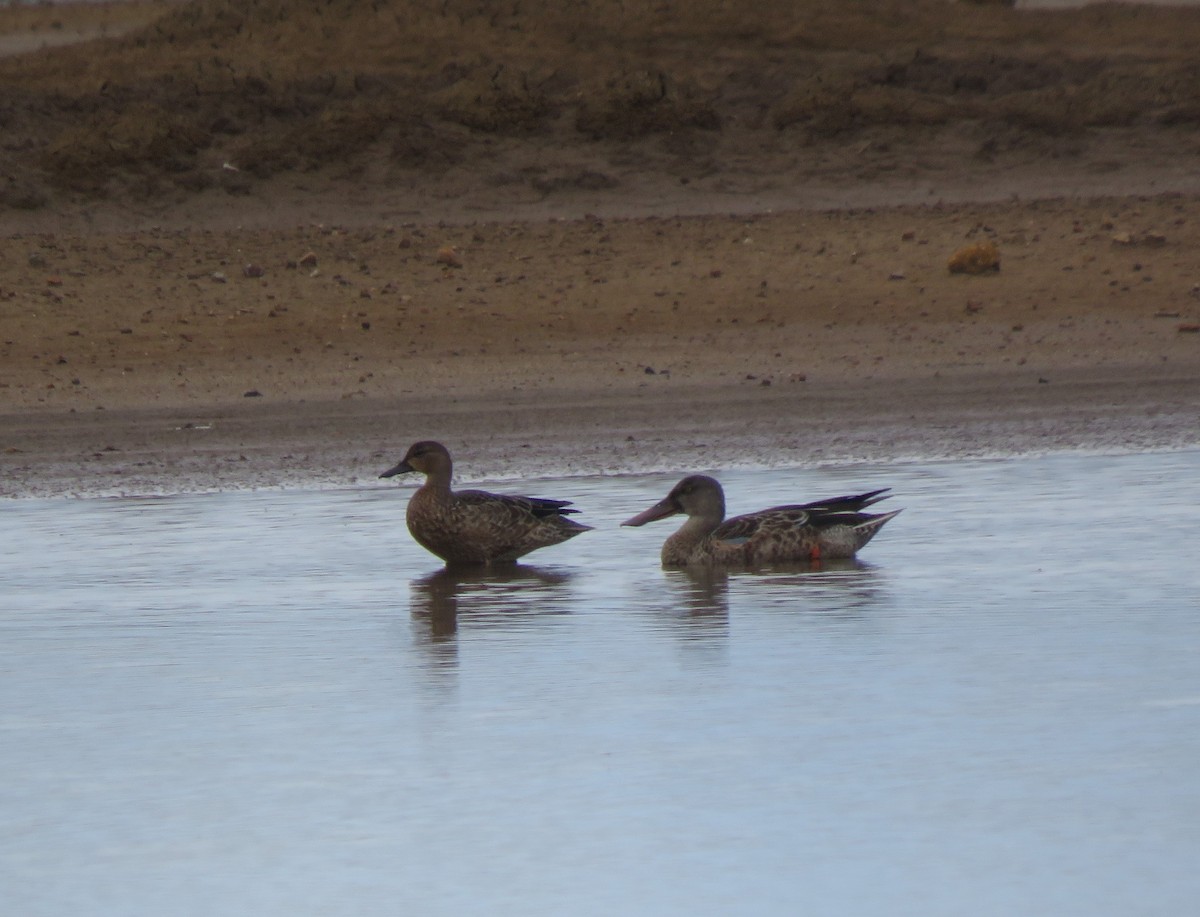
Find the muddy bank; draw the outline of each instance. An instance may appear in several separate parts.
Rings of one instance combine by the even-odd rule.
[[[1200,372],[1060,371],[1044,381],[968,374],[943,380],[873,382],[851,388],[821,382],[800,390],[771,387],[729,389],[677,386],[665,391],[615,394],[557,393],[551,403],[538,395],[354,402],[238,405],[184,409],[129,409],[64,416],[39,414],[4,417],[3,495],[24,496],[148,494],[267,487],[382,486],[377,477],[415,440],[433,436],[454,445],[461,481],[651,472],[678,473],[743,466],[807,467],[860,462],[888,462],[1033,454],[1069,449],[1124,451],[1200,446],[1195,421],[1200,400]]]

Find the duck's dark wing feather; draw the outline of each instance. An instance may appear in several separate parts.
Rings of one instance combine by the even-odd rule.
[[[536,516],[541,517],[552,515],[564,515],[580,513],[578,509],[570,508],[573,502],[546,498],[528,497],[515,498],[520,499],[529,504],[531,510]]]
[[[456,491],[455,498],[463,504],[480,507],[489,507],[498,512],[529,515],[535,518],[544,518],[557,515],[565,515],[580,512],[570,507],[571,501],[497,494],[476,490]]]
[[[890,487],[876,490],[861,494],[835,497],[814,501],[805,504],[776,507],[760,512],[792,511],[825,512],[829,513],[844,512],[858,512],[871,505],[888,498]]]

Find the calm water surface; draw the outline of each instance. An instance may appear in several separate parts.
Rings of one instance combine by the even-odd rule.
[[[1195,912],[1200,854],[1200,452],[721,474],[733,512],[890,484],[905,511],[852,563],[829,569],[703,577],[659,570],[656,551],[675,520],[629,531],[617,523],[665,495],[669,476],[539,481],[517,490],[576,499],[597,531],[537,554],[511,574],[452,577],[409,539],[402,522],[408,487],[123,499],[9,501],[1,504],[0,622],[0,882],[8,913],[25,915],[650,914],[1178,915]]]

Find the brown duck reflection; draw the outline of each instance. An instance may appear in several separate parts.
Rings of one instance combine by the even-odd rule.
[[[431,643],[452,642],[457,632],[460,615],[469,615],[472,621],[482,626],[512,625],[516,622],[527,622],[544,619],[547,615],[563,614],[569,610],[562,600],[571,577],[570,573],[531,566],[514,565],[505,567],[471,567],[445,568],[411,581],[411,612],[413,620],[426,625],[418,629],[425,634]]]
[[[730,614],[730,591],[733,584],[740,584],[739,599],[789,606],[812,599],[835,598],[841,611],[853,611],[877,601],[878,584],[874,581],[872,565],[854,557],[784,565],[777,564],[758,570],[733,571],[709,567],[690,567],[664,570],[664,574],[673,595],[674,622],[690,637],[718,636],[726,633]]]
[[[664,574],[676,597],[676,618],[694,636],[724,634],[727,629],[729,614],[729,572],[718,568],[691,567],[668,570]]]

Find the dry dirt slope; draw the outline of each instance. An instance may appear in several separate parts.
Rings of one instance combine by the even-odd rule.
[[[274,176],[300,181],[331,171],[364,183],[394,183],[412,175],[431,182],[452,169],[479,164],[487,181],[527,184],[548,192],[561,185],[603,190],[622,169],[658,171],[688,183],[735,170],[769,172],[819,160],[834,170],[848,137],[893,150],[948,141],[972,157],[995,160],[1032,145],[1045,155],[1070,155],[1093,131],[1126,132],[1176,148],[1200,150],[1200,10],[1103,5],[1061,14],[914,0],[831,4],[818,0],[765,0],[752,4],[712,0],[660,3],[448,0],[438,5],[408,0],[200,0],[159,7],[159,18],[123,37],[1,60],[0,215],[103,196],[149,200],[224,190],[239,194]],[[514,171],[486,170],[498,152],[518,147],[537,151]]]

